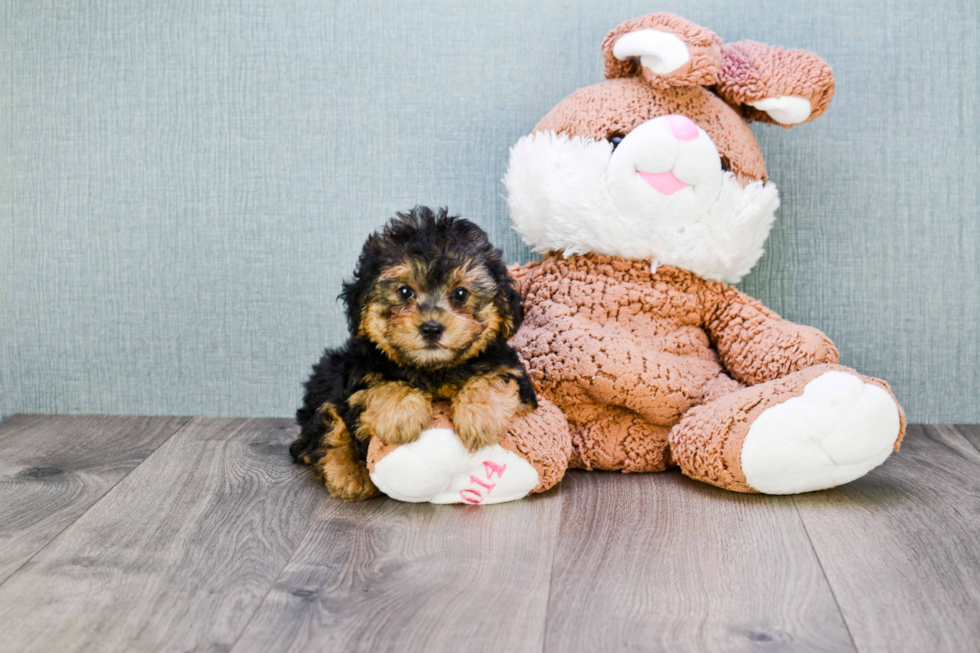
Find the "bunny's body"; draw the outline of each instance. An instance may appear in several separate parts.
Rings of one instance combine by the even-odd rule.
[[[904,415],[885,383],[838,365],[838,352],[822,332],[786,321],[729,285],[745,276],[760,258],[779,204],[777,188],[768,180],[761,151],[746,121],[756,120],[789,127],[816,119],[828,108],[835,86],[829,67],[815,54],[746,42],[724,45],[714,33],[670,14],[652,14],[623,23],[608,34],[603,45],[607,81],[577,91],[561,102],[513,147],[505,182],[514,227],[545,260],[511,269],[523,295],[525,320],[513,341],[539,391],[540,410],[551,416],[557,406],[569,424],[549,423],[547,441],[561,444],[551,449],[549,478],[555,477],[555,455],[571,437],[570,467],[650,473],[678,465],[687,476],[734,491],[788,494],[836,486],[864,475],[898,447],[905,429]],[[387,494],[409,500],[429,500],[412,488],[411,473],[392,474],[396,460],[404,471],[426,455],[401,449],[374,457]],[[539,429],[523,419],[513,425],[510,450],[537,468]],[[463,484],[466,475],[458,472],[435,484]]]

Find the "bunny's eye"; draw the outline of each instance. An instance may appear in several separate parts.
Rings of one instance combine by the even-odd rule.
[[[397,294],[399,298],[403,301],[407,301],[414,297],[415,293],[409,286],[403,286],[397,290]]]

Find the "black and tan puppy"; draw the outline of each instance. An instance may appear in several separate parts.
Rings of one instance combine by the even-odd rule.
[[[412,442],[431,424],[433,400],[450,400],[454,430],[471,452],[501,440],[515,416],[537,407],[534,388],[515,350],[507,343],[522,321],[521,299],[497,249],[492,246],[483,230],[474,223],[420,206],[407,214],[399,214],[380,232],[370,236],[364,246],[352,280],[342,287],[350,336],[342,348],[328,349],[313,370],[297,420],[302,432],[289,450],[296,461],[312,465],[332,496],[349,501],[367,499],[377,494],[364,463],[368,442],[373,436],[392,446]]]

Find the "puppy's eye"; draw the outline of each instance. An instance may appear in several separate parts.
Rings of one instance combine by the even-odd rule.
[[[402,286],[397,290],[397,294],[399,298],[403,301],[407,301],[414,297],[415,293],[410,287],[406,286]]]
[[[614,151],[622,142],[625,136],[619,135],[621,134],[617,134],[609,137],[608,139],[612,144]]]
[[[461,287],[455,289],[451,294],[451,299],[454,303],[459,304],[463,304],[467,299],[469,295],[469,291],[466,289]]]

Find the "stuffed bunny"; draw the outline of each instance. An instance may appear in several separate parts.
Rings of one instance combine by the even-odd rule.
[[[472,454],[463,449],[443,416],[413,444],[391,449],[372,443],[368,460],[374,482],[390,497],[412,501],[487,503],[514,499],[554,486],[568,467],[633,472],[661,471],[675,466],[691,478],[734,491],[788,494],[828,488],[860,478],[898,449],[905,430],[904,414],[886,383],[841,366],[834,345],[818,330],[789,322],[728,284],[740,281],[760,259],[780,201],[747,121],[760,121],[791,128],[824,114],[835,90],[830,67],[814,54],[747,41],[726,45],[714,33],[671,14],[657,13],[630,20],[610,31],[602,45],[607,81],[580,89],[558,104],[513,148],[504,181],[514,227],[543,260],[510,269],[524,298],[525,322],[512,340],[538,389],[540,409],[516,422],[503,443]]]

